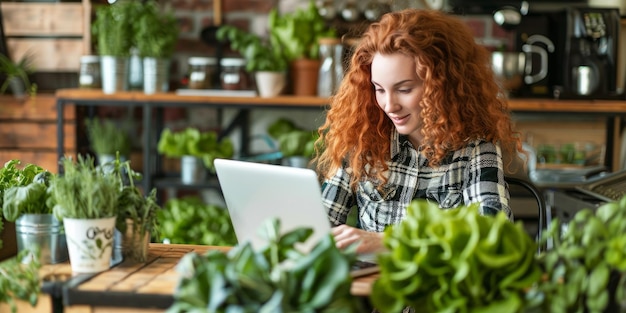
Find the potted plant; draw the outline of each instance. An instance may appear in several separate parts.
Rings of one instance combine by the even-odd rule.
[[[161,134],[157,147],[158,152],[172,158],[181,158],[181,178],[183,183],[190,184],[204,180],[205,173],[204,169],[214,170],[213,161],[217,158],[231,158],[235,152],[231,141],[227,138],[218,141],[217,133],[213,131],[202,131],[193,127],[188,127],[183,130],[175,132],[168,128],[164,129]]]
[[[20,61],[14,62],[6,55],[0,53],[0,74],[5,74],[5,80],[0,89],[0,93],[5,93],[8,88],[10,87],[14,96],[19,99],[24,98],[27,93],[31,96],[35,96],[37,91],[37,84],[30,82],[29,75],[34,72],[34,68],[32,66],[30,58],[28,55],[24,55]]]
[[[271,41],[265,40],[258,36],[249,32],[244,31],[234,26],[228,25],[224,25],[219,28],[216,34],[217,38],[229,42],[231,49],[237,51],[243,56],[246,61],[246,71],[254,73],[258,91],[261,97],[272,97],[282,93],[286,84],[286,71],[288,67],[288,63],[279,46],[272,46]]]
[[[182,277],[174,294],[174,302],[167,312],[187,312],[201,310],[213,312],[361,312],[359,299],[350,296],[351,283],[350,268],[355,259],[354,249],[339,250],[336,246],[332,235],[324,236],[308,254],[296,249],[296,244],[304,242],[312,233],[311,228],[299,228],[280,235],[280,220],[268,220],[263,232],[268,241],[268,245],[264,249],[254,250],[249,242],[234,247],[227,253],[215,250],[202,255],[191,253],[184,256],[179,262],[177,269]]]
[[[20,160],[9,160],[0,171],[2,182],[0,205],[2,209],[0,215],[7,221],[15,224],[15,233],[17,252],[30,250],[31,254],[21,254],[29,257],[21,260],[28,263],[33,256],[33,251],[39,251],[39,262],[43,264],[55,264],[67,260],[68,254],[66,244],[66,240],[61,223],[53,216],[51,208],[47,206],[48,195],[47,188],[55,175],[34,164],[27,164],[21,169],[17,168]]]
[[[315,143],[319,136],[317,132],[302,129],[295,125],[291,120],[284,118],[279,118],[268,127],[268,134],[277,141],[283,160],[283,165],[298,167],[308,167],[310,160],[314,153],[315,147]]]
[[[169,70],[170,60],[174,53],[179,34],[179,30],[178,23],[172,12],[164,12],[154,0],[150,0],[144,2],[139,16],[133,24],[134,32],[134,41],[139,56],[143,58],[144,89],[144,93],[151,94],[157,92],[164,92],[169,90]]]
[[[42,170],[30,178],[26,179],[29,183],[5,189],[2,206],[2,212],[7,221],[15,223],[17,247],[17,251],[39,251],[39,262],[43,264],[54,264],[66,261],[68,256],[65,233],[62,224],[52,213],[52,208],[47,205],[49,194],[47,190],[51,181],[56,175],[35,166],[37,171]],[[36,254],[32,253],[27,255],[22,261],[26,263]],[[32,175],[35,171],[25,171],[25,177]],[[26,169],[33,165],[26,165]]]
[[[237,244],[237,240],[235,234],[230,218],[230,214],[226,208],[216,205],[204,203],[201,199],[196,196],[185,196],[187,197],[169,199],[164,205],[163,210],[158,210],[157,217],[160,227],[160,241],[165,243],[178,244],[189,244],[222,246],[233,246]]]
[[[159,233],[159,223],[157,217],[158,212],[161,208],[157,201],[156,194],[156,189],[152,189],[146,196],[134,183],[136,180],[141,179],[141,175],[130,168],[130,161],[121,162],[120,158],[116,158],[113,165],[113,172],[118,178],[122,186],[118,198],[118,209],[116,227],[121,236],[122,257],[138,262],[146,262],[148,254],[149,241],[152,236],[158,237]]]
[[[317,94],[317,86],[319,69],[321,62],[319,58],[319,38],[336,37],[336,32],[334,28],[329,27],[324,19],[319,13],[314,1],[309,1],[307,9],[298,9],[293,12],[283,14],[279,14],[277,9],[270,10],[269,19],[269,27],[274,46],[281,47],[285,56],[290,63],[289,65],[291,78],[293,82],[293,92],[297,95],[307,95],[312,96]]]
[[[96,167],[94,159],[90,156],[78,155],[76,162],[70,158],[62,158],[63,173],[51,181],[49,189],[51,194],[48,204],[53,207],[53,213],[64,225],[72,271],[79,273],[96,273],[109,269],[113,246],[113,238],[118,209],[119,196],[121,188],[119,180],[117,176],[105,171],[100,167]]]
[[[96,117],[85,120],[85,125],[90,145],[97,157],[99,165],[103,165],[109,163],[115,160],[118,153],[122,162],[130,158],[131,146],[131,142],[126,121],[121,125],[110,119],[101,119]]]
[[[96,50],[100,56],[101,62],[102,89],[104,93],[109,94],[128,89],[128,78],[129,58],[133,40],[133,31],[132,24],[139,15],[140,8],[141,4],[137,1],[120,1],[109,5],[100,5],[95,8],[95,18],[92,22],[91,30],[95,43]]]

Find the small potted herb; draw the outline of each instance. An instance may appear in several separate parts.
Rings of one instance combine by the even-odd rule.
[[[157,202],[156,193],[156,189],[152,189],[149,194],[145,195],[142,192],[134,183],[136,180],[141,179],[141,175],[130,168],[130,161],[121,162],[117,157],[113,164],[113,174],[118,176],[122,186],[118,196],[118,210],[116,225],[117,230],[122,234],[122,256],[137,262],[143,262],[147,261],[149,243],[152,236],[158,237],[159,233],[159,226],[157,215],[161,208]]]
[[[153,0],[143,1],[139,15],[133,23],[134,35],[134,40],[139,56],[143,58],[144,92],[147,93],[164,92],[169,90],[169,70],[170,60],[174,53],[179,34],[179,29],[178,22],[172,12],[166,12]]]
[[[261,97],[272,97],[282,93],[287,81],[287,74],[288,62],[281,49],[277,46],[273,46],[271,42],[277,42],[264,39],[259,36],[230,25],[220,26],[216,34],[217,38],[226,41],[230,43],[230,48],[238,52],[246,61],[246,71],[254,73],[258,91]]]
[[[29,75],[34,72],[34,69],[30,58],[28,55],[24,55],[20,61],[16,62],[12,61],[7,55],[0,54],[0,74],[5,74],[5,81],[0,87],[0,93],[5,93],[9,87],[10,87],[15,97],[19,99],[24,98],[27,93],[31,96],[35,96],[37,92],[37,84],[30,82]]]
[[[110,119],[101,119],[97,118],[86,119],[85,124],[88,138],[92,148],[97,157],[99,165],[102,165],[114,161],[118,152],[122,161],[129,159],[131,150],[131,139],[128,130],[127,121],[120,124]]]
[[[307,167],[310,160],[314,153],[315,142],[319,137],[318,133],[315,131],[304,130],[296,125],[290,119],[280,118],[268,127],[268,134],[278,142],[278,146],[283,158],[283,164],[286,165],[298,167]]]
[[[217,158],[231,158],[234,153],[233,143],[227,137],[218,142],[217,132],[211,131],[202,131],[193,127],[188,127],[183,130],[175,132],[168,128],[164,129],[161,134],[157,147],[158,152],[163,154],[167,157],[174,158],[181,158],[181,164],[182,182],[186,184],[195,183],[203,180],[205,176],[205,169],[214,170],[213,161]]]
[[[84,273],[94,273],[103,271],[109,268],[113,246],[113,238],[118,210],[119,197],[121,186],[120,179],[109,171],[104,171],[103,167],[96,167],[94,159],[90,156],[79,155],[76,161],[69,158],[62,159],[63,173],[51,181],[49,189],[52,195],[48,200],[53,208],[53,213],[64,225],[68,246],[70,262],[73,272]]]

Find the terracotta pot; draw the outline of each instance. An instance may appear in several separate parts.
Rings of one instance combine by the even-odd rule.
[[[298,59],[291,62],[290,67],[290,73],[291,77],[293,94],[300,96],[313,96],[317,95],[317,87],[319,72],[321,61],[316,59]]]

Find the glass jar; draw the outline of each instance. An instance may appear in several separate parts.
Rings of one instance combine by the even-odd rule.
[[[79,83],[79,88],[101,88],[100,60],[99,56],[93,55],[85,55],[80,57]]]
[[[221,74],[221,85],[222,89],[227,90],[244,90],[249,88],[249,81],[248,76],[245,70],[246,61],[241,58],[225,58],[221,60],[222,71]]]
[[[209,89],[214,87],[214,84],[212,82],[212,78],[215,72],[217,63],[215,58],[207,57],[191,57],[188,59],[189,71],[189,80],[188,89]]]

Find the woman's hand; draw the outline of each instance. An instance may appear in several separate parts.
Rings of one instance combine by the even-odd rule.
[[[338,225],[340,226],[333,227],[331,232],[336,242],[337,248],[343,249],[356,242],[360,242],[357,248],[357,253],[375,253],[384,250],[383,239],[383,233],[370,232],[346,225]]]

